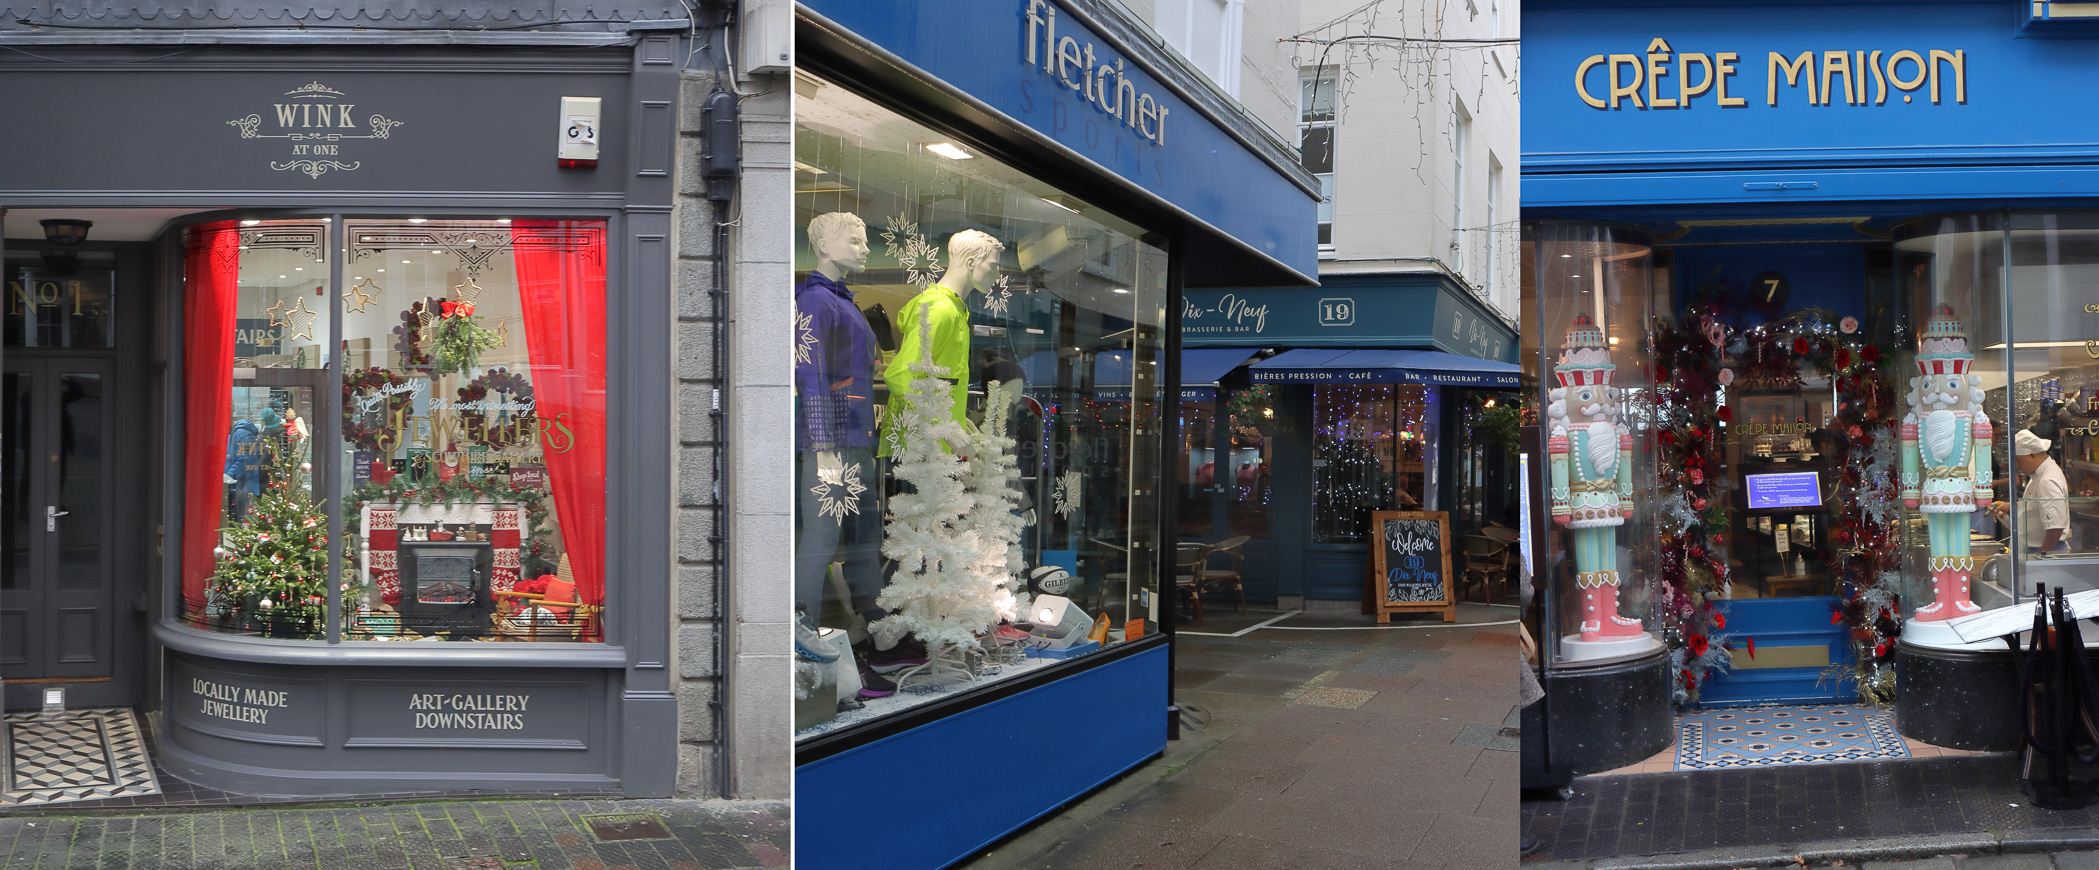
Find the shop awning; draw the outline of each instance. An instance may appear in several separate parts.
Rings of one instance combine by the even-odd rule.
[[[1521,366],[1428,350],[1359,350],[1302,348],[1284,352],[1251,366],[1251,380],[1256,383],[1396,383],[1467,387],[1511,388],[1520,386]]]

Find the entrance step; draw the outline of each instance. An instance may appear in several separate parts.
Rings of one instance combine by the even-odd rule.
[[[4,718],[4,753],[0,753],[0,787],[0,805],[15,806],[159,795],[161,791],[139,723],[128,707],[7,714]]]

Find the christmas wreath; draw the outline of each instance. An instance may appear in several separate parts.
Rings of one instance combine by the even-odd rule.
[[[390,370],[375,367],[357,370],[345,378],[343,384],[343,438],[357,449],[379,453],[386,453],[399,446],[399,439],[391,427],[398,415],[413,404],[413,392],[391,390],[407,384],[407,378]],[[357,402],[359,395],[379,391],[385,398],[383,411],[375,425]]]
[[[466,436],[472,443],[493,447],[500,447],[528,441],[536,431],[534,411],[529,410],[513,411],[499,407],[505,405],[532,405],[535,395],[530,383],[524,376],[497,366],[457,390],[458,403],[453,407]],[[486,410],[482,405],[493,392],[503,397],[498,404],[499,416],[508,414],[508,422],[492,429],[488,426]]]
[[[474,313],[475,307],[472,302],[446,300],[433,305],[439,314],[433,324],[433,342],[438,371],[442,373],[465,372],[477,367],[481,351],[501,346],[501,340],[494,331],[484,327]]]
[[[425,302],[418,301],[399,314],[401,323],[392,330],[395,340],[393,349],[399,353],[404,368],[426,370],[432,367],[434,360],[421,344],[421,331],[424,325],[424,316],[427,309]]]

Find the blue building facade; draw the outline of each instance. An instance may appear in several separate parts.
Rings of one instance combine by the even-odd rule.
[[[1171,410],[1182,363],[1178,328],[1185,295],[1197,288],[1315,284],[1317,183],[1288,152],[1115,8],[1092,0],[817,0],[797,4],[795,195],[797,302],[798,406],[804,431],[796,522],[798,603],[805,625],[845,666],[803,660],[797,682],[797,859],[808,866],[923,868],[951,865],[1163,752],[1179,721],[1171,701],[1173,504],[1161,495],[1176,446]],[[953,555],[899,556],[901,535],[965,528],[979,538],[1006,538],[1007,570],[1030,579],[1026,589],[983,588],[967,601],[926,590],[962,582]],[[965,517],[928,519],[890,499],[947,484],[913,474],[967,451],[972,470],[1010,461],[1017,479],[978,490],[1012,501]],[[962,447],[946,416],[974,431],[1009,434],[1011,454],[984,441]],[[966,642],[941,627],[982,617]],[[843,431],[875,418],[881,433]]]
[[[2067,3],[1562,3],[1527,7],[1522,195],[1525,226],[1523,366],[1542,379],[1540,409],[1573,317],[1586,312],[1605,330],[1634,439],[1635,505],[1615,549],[1624,609],[1662,643],[1637,655],[1582,661],[1566,652],[1580,622],[1567,544],[1549,521],[1539,526],[1536,571],[1550,598],[1536,618],[1552,675],[1611,682],[1656,711],[1609,727],[1646,735],[1668,705],[1896,698],[1903,732],[1949,745],[1992,747],[2005,738],[1919,707],[1977,668],[1998,667],[2002,648],[1962,641],[1931,606],[1951,595],[1978,609],[2014,604],[2042,585],[2085,588],[2076,565],[2089,564],[2090,420],[2093,374],[2082,336],[2095,334],[2085,238],[2099,195],[2099,117],[2056,104],[2099,79],[2099,30]],[[1903,503],[1898,465],[1921,331],[1944,310],[1964,333],[1970,410],[1994,422],[1990,475],[1977,482],[1967,551],[1927,541],[1922,515]],[[1580,770],[1604,769],[1660,749],[1645,738],[1566,746],[1560,757]],[[1761,474],[1816,474],[1821,504],[1776,506],[1747,496]],[[2013,471],[2012,434],[2032,429],[2067,486]],[[1698,546],[1700,570],[1723,565],[1727,576],[1688,598],[1674,538]],[[1967,590],[1937,591],[1931,566],[1944,556],[1970,560]],[[1731,669],[1697,657],[1699,644],[1733,649]],[[1972,710],[1998,701],[1966,695],[1949,706]],[[1721,619],[1701,615],[1709,597]]]

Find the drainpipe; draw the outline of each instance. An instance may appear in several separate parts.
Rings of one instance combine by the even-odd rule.
[[[728,30],[736,9],[735,0],[709,0],[702,4],[708,15],[716,80],[714,89],[704,101],[702,126],[704,147],[702,175],[713,214],[713,280],[709,292],[713,322],[712,372],[716,381],[710,411],[711,432],[715,448],[713,457],[712,582],[720,617],[712,640],[717,673],[711,706],[718,733],[714,758],[717,793],[724,799],[735,797],[735,775],[726,737],[733,736],[728,708],[731,669],[729,637],[735,611],[728,569],[729,534],[728,489],[725,485],[729,442],[724,385],[729,375],[727,290],[730,279],[730,209],[739,173],[738,100],[724,85],[725,80],[733,87]]]

